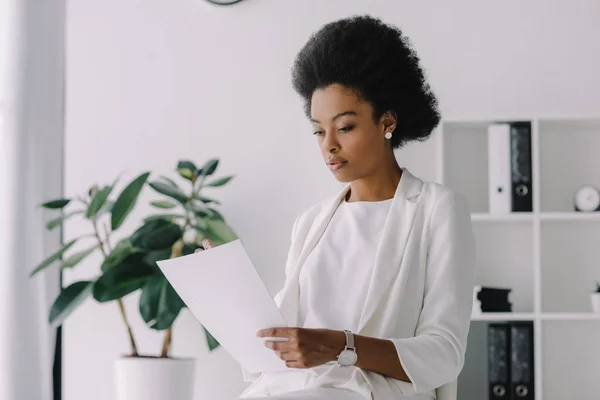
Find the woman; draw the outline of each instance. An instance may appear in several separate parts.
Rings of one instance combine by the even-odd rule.
[[[464,198],[442,185],[424,182],[397,164],[393,150],[413,141],[427,139],[440,120],[436,99],[428,87],[416,55],[401,31],[372,17],[360,16],[329,23],[313,35],[298,55],[293,68],[293,86],[304,100],[325,163],[338,181],[348,183],[338,195],[305,211],[295,221],[286,268],[286,283],[275,300],[291,328],[267,328],[257,334],[266,338],[276,337],[288,340],[266,340],[265,344],[282,358],[290,369],[284,372],[255,375],[245,373],[246,381],[255,381],[240,398],[419,400],[434,399],[444,385],[450,385],[450,399],[456,395],[452,385],[462,368],[470,319],[474,273],[474,243],[469,212]]]

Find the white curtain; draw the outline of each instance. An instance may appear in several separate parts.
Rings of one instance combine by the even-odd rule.
[[[29,274],[36,264],[60,246],[60,228],[55,232],[47,232],[43,225],[53,214],[36,207],[46,200],[62,197],[63,117],[65,30],[65,0],[40,1],[36,0],[0,0],[0,400],[53,400],[53,370],[56,332],[48,324],[48,313],[52,302],[58,293],[60,284],[59,271],[56,265],[31,279]]]

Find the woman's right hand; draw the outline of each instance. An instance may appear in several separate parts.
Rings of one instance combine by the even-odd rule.
[[[203,248],[199,248],[195,250],[195,253],[197,253],[202,251],[206,249],[214,248],[215,246],[213,242],[209,239],[204,239],[202,242],[202,244]]]

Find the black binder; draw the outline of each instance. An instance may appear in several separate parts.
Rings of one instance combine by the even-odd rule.
[[[503,399],[507,400],[511,398],[510,383],[510,346],[509,324],[501,323],[503,324],[488,324],[488,384],[489,388],[488,393],[489,400]]]
[[[518,400],[534,400],[534,351],[533,322],[521,322],[519,323],[512,323],[510,327],[510,333],[511,360],[510,373],[511,377],[510,382],[511,399]]]
[[[532,157],[531,134],[531,123],[527,121],[516,121],[510,123],[510,151],[511,183],[511,206],[513,212],[533,212],[532,182]]]

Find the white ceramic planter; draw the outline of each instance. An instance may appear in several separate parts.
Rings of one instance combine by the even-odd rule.
[[[181,359],[133,357],[125,357],[117,360],[115,368],[115,377],[117,400],[193,400],[195,373],[195,359]]]
[[[593,312],[596,313],[600,314],[600,293],[592,293],[591,296],[591,303]]]

